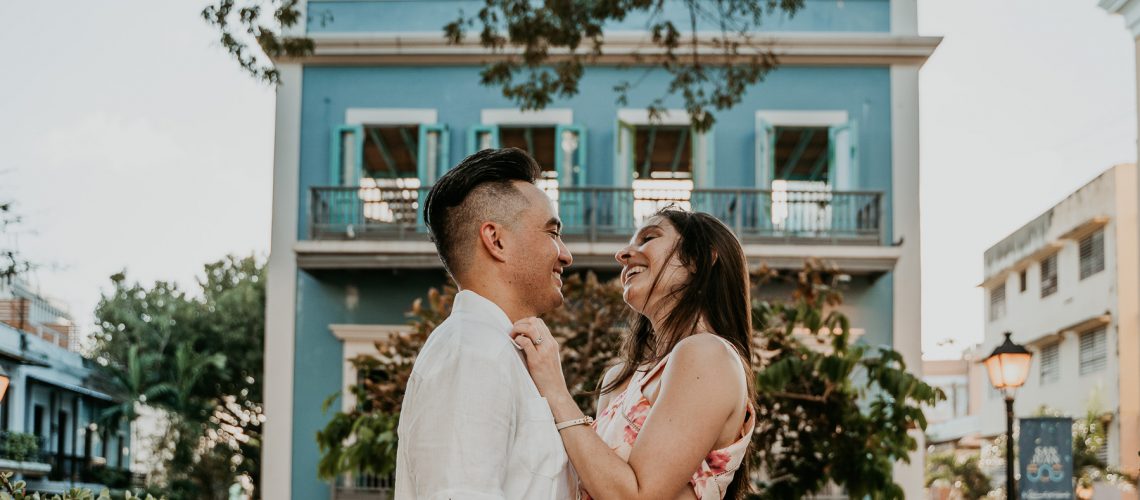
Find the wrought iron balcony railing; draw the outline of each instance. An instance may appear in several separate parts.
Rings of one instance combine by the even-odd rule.
[[[584,187],[546,189],[554,200],[564,227],[564,238],[569,241],[625,240],[631,236],[641,222],[660,208],[670,205],[710,213],[728,225],[744,242],[791,241],[810,244],[830,243],[877,245],[883,242],[882,193],[866,191],[796,191],[737,189],[680,189]],[[423,240],[427,233],[422,219],[421,200],[426,199],[427,188],[349,187],[313,187],[309,209],[309,237],[315,240]]]

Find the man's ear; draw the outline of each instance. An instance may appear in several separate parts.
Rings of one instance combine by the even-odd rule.
[[[479,231],[480,242],[482,246],[493,259],[502,262],[506,262],[507,258],[504,241],[505,236],[505,228],[501,225],[492,221],[486,221],[480,226]]]

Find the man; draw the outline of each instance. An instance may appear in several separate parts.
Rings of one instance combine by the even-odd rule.
[[[539,394],[510,335],[514,322],[558,308],[563,303],[561,273],[573,260],[561,238],[561,224],[547,195],[534,184],[541,170],[530,156],[516,148],[485,150],[470,156],[438,180],[426,198],[423,214],[443,263],[459,288],[450,317],[434,330],[417,357],[406,391],[399,425],[395,493],[397,499],[469,499],[540,500],[569,498],[573,490],[567,457],[547,403]]]

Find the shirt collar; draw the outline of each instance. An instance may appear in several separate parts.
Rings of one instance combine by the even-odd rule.
[[[470,290],[462,290],[456,294],[453,305],[453,312],[459,312],[474,315],[483,318],[496,326],[500,326],[509,331],[513,325],[506,313],[495,303]]]

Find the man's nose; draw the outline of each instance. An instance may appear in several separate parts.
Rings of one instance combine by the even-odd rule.
[[[559,253],[559,260],[563,267],[567,267],[571,265],[573,261],[573,257],[571,253],[565,243],[560,240],[559,245],[560,252]]]

